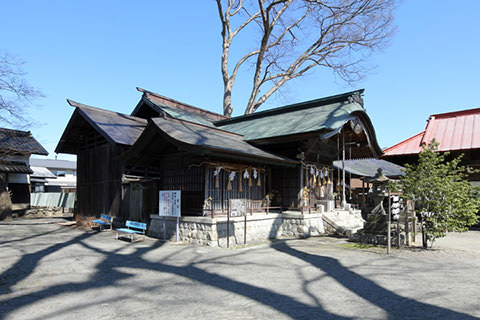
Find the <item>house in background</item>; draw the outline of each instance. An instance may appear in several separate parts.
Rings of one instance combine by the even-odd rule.
[[[9,192],[13,209],[25,209],[29,207],[30,203],[30,181],[29,176],[32,172],[29,163],[30,156],[33,154],[42,155],[48,155],[48,153],[38,141],[32,136],[31,132],[2,128],[0,128],[0,190],[2,193]]]
[[[58,192],[67,193],[76,191],[76,161],[49,159],[42,159],[32,158],[30,161],[30,166],[33,172],[31,175],[31,192]]]
[[[428,145],[433,139],[439,143],[438,152],[450,152],[450,158],[458,157],[459,155],[463,155],[461,164],[466,166],[470,169],[480,169],[480,108],[472,109],[431,115],[428,120],[424,131],[393,146],[385,149],[382,159],[395,163],[402,166],[408,163],[415,163],[418,159],[418,155],[422,150],[422,145]],[[477,184],[480,183],[480,173],[470,173],[469,180]]]
[[[382,152],[377,143],[373,126],[363,106],[362,90],[355,91],[228,119],[221,115],[188,105],[143,89],[137,88],[143,95],[131,115],[97,108],[68,100],[75,110],[56,148],[56,153],[77,154],[77,213],[86,216],[108,213],[119,218],[149,221],[150,215],[158,212],[158,190],[182,190],[182,216],[209,216],[226,215],[229,209],[229,200],[238,199],[246,202],[248,207],[264,208],[267,204],[283,210],[309,211],[319,206],[330,207],[337,200],[337,206],[341,206],[344,199],[338,185],[339,178],[332,166],[333,160],[338,160],[348,144],[352,157],[378,157]]]

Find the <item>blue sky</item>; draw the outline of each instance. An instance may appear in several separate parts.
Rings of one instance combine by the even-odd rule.
[[[29,114],[41,124],[30,129],[39,142],[50,152],[49,158],[55,157],[54,150],[74,109],[65,102],[67,98],[86,104],[130,114],[142,95],[134,88],[141,87],[195,106],[222,113],[223,88],[220,71],[221,35],[216,6],[214,0],[152,1],[48,1],[3,1],[1,5],[3,13],[0,22],[0,50],[7,51],[25,61],[23,68],[27,73],[26,79],[46,95]],[[260,110],[365,88],[365,106],[375,128],[378,142],[383,149],[422,131],[430,114],[480,107],[480,62],[478,56],[480,49],[480,0],[447,1],[421,0],[403,0],[396,12],[397,31],[388,48],[373,55],[370,62],[377,67],[362,80],[350,86],[338,79],[328,70],[319,70],[303,78],[293,81],[280,93],[271,98]],[[233,97],[234,115],[241,115],[250,80],[239,77]],[[58,155],[62,159],[72,159],[66,155]]]

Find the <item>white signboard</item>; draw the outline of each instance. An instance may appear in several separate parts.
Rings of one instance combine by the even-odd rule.
[[[174,191],[168,190],[170,191],[159,191],[159,216],[181,217],[181,190],[172,190]]]

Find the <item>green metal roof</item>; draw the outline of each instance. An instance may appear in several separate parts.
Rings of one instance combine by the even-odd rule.
[[[152,101],[152,103],[155,103],[156,107],[165,112],[170,116],[177,119],[196,123],[204,125],[211,127],[215,127],[214,126],[211,121],[210,121],[205,117],[201,115],[197,114],[184,110],[181,109],[158,104]]]
[[[341,127],[350,119],[352,112],[359,112],[366,113],[361,104],[355,99],[351,99],[352,96],[361,94],[364,90],[360,90],[339,95],[269,110],[248,115],[220,121],[215,123],[218,128],[243,135],[245,140],[249,141],[282,136],[326,130],[331,131]]]

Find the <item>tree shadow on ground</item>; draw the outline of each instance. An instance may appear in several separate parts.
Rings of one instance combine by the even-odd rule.
[[[108,251],[88,245],[85,241],[92,233],[79,236],[62,244],[58,244],[39,251],[35,253],[26,255],[13,266],[0,276],[1,280],[5,275],[11,277],[18,266],[22,264],[29,264],[20,277],[16,277],[9,282],[10,288],[33,272],[35,267],[41,259],[57,250],[73,245],[81,245],[90,250],[102,255],[103,259],[95,267],[95,272],[89,280],[84,282],[71,282],[42,288],[32,294],[19,295],[4,305],[4,313],[0,315],[0,319],[4,319],[8,314],[34,303],[71,292],[77,293],[97,288],[112,287],[134,275],[119,270],[123,268],[129,268],[167,273],[195,281],[201,284],[240,295],[272,308],[294,319],[352,319],[330,313],[320,306],[314,306],[303,303],[293,297],[275,292],[269,289],[241,282],[203,269],[196,265],[204,263],[202,259],[192,258],[191,262],[183,266],[177,266],[159,262],[152,262],[144,259],[145,254],[162,246],[164,241],[156,241],[152,247],[135,247],[134,252],[127,254],[119,254],[123,247],[115,251]],[[247,250],[232,254],[232,256],[247,254]],[[61,312],[73,311],[72,308]],[[234,267],[234,261],[229,268]],[[168,261],[169,257],[162,259]]]
[[[268,288],[243,282],[202,268],[204,262],[215,263],[215,259],[202,259],[201,254],[193,255],[179,266],[169,262],[184,250],[189,250],[189,247],[180,247],[167,256],[162,257],[160,262],[151,262],[146,255],[163,246],[166,242],[156,241],[148,245],[137,246],[126,243],[106,251],[96,240],[92,245],[86,241],[92,236],[99,233],[85,232],[66,241],[52,245],[33,253],[23,255],[17,262],[0,275],[0,288],[2,294],[11,292],[13,287],[33,273],[41,260],[60,250],[64,250],[74,246],[82,246],[86,253],[100,257],[93,267],[93,272],[88,280],[78,282],[73,279],[59,284],[44,285],[32,292],[24,293],[20,291],[10,301],[0,300],[0,319],[4,319],[26,306],[70,293],[77,294],[95,289],[101,289],[115,287],[122,288],[124,280],[135,277],[135,273],[130,273],[122,268],[159,272],[182,277],[208,287],[215,288],[239,295],[264,306],[271,308],[284,315],[293,319],[353,319],[330,312],[316,298],[313,305],[305,303],[295,297],[276,292]],[[286,242],[278,242],[271,245],[274,249],[300,259],[323,271],[350,291],[385,310],[388,314],[389,319],[419,318],[419,312],[444,318],[474,319],[473,317],[446,309],[418,302],[398,295],[353,272],[332,258],[309,254],[290,247]],[[80,301],[74,306],[70,306],[46,315],[32,315],[32,319],[42,319],[77,310],[81,311],[82,306],[86,306]],[[227,268],[235,268],[235,256],[246,255],[250,252],[242,249],[229,255],[219,255],[219,258],[232,262]],[[150,291],[156,290],[163,283],[152,283],[147,287],[129,288],[129,290]],[[99,296],[97,301],[89,302],[96,305],[105,301],[116,301]],[[413,309],[416,313],[404,313],[407,308]]]
[[[284,241],[272,242],[271,247],[277,250],[302,260],[322,271],[342,285],[346,289],[360,297],[384,310],[388,316],[388,319],[420,319],[424,318],[435,319],[477,319],[477,318],[464,313],[453,311],[445,308],[424,303],[405,297],[399,295],[352,271],[347,267],[343,266],[337,259],[325,256],[317,255],[304,252],[291,247]]]

